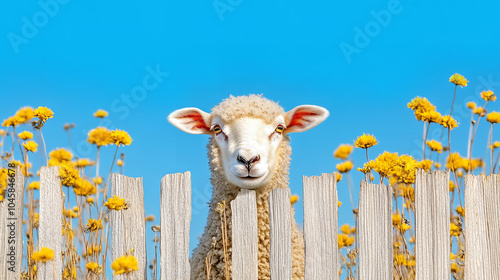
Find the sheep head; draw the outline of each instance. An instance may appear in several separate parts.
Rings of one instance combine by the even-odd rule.
[[[308,130],[324,121],[330,113],[322,107],[310,105],[303,105],[286,112],[274,102],[256,95],[250,95],[243,102],[235,103],[237,99],[242,97],[231,97],[234,104],[224,104],[225,101],[213,109],[210,114],[196,108],[185,108],[174,111],[168,117],[169,122],[184,132],[195,134],[207,134],[212,136],[220,149],[223,168],[226,179],[232,184],[245,189],[256,189],[268,183],[272,178],[276,165],[276,155],[281,142],[287,139],[286,134],[293,132],[302,132]],[[256,102],[248,102],[249,99],[261,98]]]

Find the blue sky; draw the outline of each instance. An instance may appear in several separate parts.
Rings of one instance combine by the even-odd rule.
[[[323,124],[307,132],[291,135],[293,151],[290,180],[291,193],[302,194],[302,175],[310,176],[333,172],[337,161],[331,155],[340,143],[350,143],[363,132],[374,134],[381,143],[369,151],[372,158],[385,150],[420,156],[422,128],[406,105],[415,95],[427,96],[443,114],[449,112],[453,95],[453,86],[447,80],[455,72],[463,74],[470,82],[468,87],[458,89],[454,115],[462,125],[452,132],[453,148],[465,155],[469,113],[464,106],[467,101],[478,101],[480,90],[500,91],[499,20],[497,14],[500,4],[494,1],[484,1],[472,4],[466,1],[357,1],[331,2],[217,0],[213,1],[145,1],[139,2],[59,0],[61,1],[4,1],[0,10],[0,119],[6,118],[22,106],[48,106],[56,113],[43,129],[49,150],[68,145],[62,126],[67,122],[75,123],[72,148],[79,157],[95,157],[95,150],[85,144],[87,131],[101,124],[91,114],[99,108],[110,112],[107,127],[127,130],[134,140],[131,146],[121,149],[126,155],[125,175],[144,178],[146,212],[159,218],[160,194],[159,186],[161,177],[168,173],[191,171],[193,187],[193,215],[190,247],[194,248],[205,224],[210,193],[209,174],[205,146],[209,137],[186,134],[176,129],[165,120],[169,112],[184,107],[197,107],[207,111],[230,95],[258,93],[278,102],[287,110],[302,104],[321,105],[332,114]],[[339,199],[344,202],[339,213],[339,224],[351,222],[346,181],[339,184]],[[488,127],[484,123],[479,129],[474,156],[483,156]],[[103,170],[109,169],[112,158],[112,148],[106,148],[103,155]],[[352,156],[356,167],[364,163],[364,151],[356,150]],[[359,189],[360,173],[353,171],[355,189]],[[302,207],[297,205],[297,221],[302,222]],[[148,229],[148,250],[152,252],[152,235]],[[489,103],[489,110],[498,110],[498,103]],[[431,128],[431,135],[441,133],[441,128]],[[150,86],[143,90],[144,79]]]

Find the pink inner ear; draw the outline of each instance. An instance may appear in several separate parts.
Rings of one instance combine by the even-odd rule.
[[[298,110],[298,111],[294,113],[292,119],[289,124],[288,127],[302,127],[304,126],[304,122],[311,122],[306,118],[309,116],[316,116],[319,114],[309,111],[304,111]]]
[[[194,113],[196,114],[192,114],[184,115],[177,118],[182,119],[184,120],[186,125],[190,125],[192,130],[204,130],[208,131],[210,130],[209,127],[207,127],[203,118],[200,114],[198,114]]]

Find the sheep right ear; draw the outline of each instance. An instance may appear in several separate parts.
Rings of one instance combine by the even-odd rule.
[[[175,111],[170,114],[167,119],[172,124],[176,127],[185,132],[192,134],[207,134],[211,135],[210,124],[211,119],[211,115],[197,108],[184,108]]]

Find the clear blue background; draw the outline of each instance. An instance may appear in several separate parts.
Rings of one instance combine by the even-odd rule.
[[[301,104],[315,104],[327,108],[332,114],[323,124],[305,133],[291,135],[293,151],[290,180],[291,191],[302,196],[301,177],[333,172],[337,162],[331,154],[340,143],[350,143],[363,132],[374,134],[381,143],[369,151],[372,158],[385,150],[421,156],[422,125],[405,106],[416,95],[428,97],[442,113],[449,113],[454,87],[447,79],[456,71],[470,80],[469,86],[458,91],[454,115],[462,125],[452,132],[452,148],[466,154],[469,111],[464,107],[467,101],[478,101],[480,90],[500,91],[500,36],[498,14],[500,4],[494,1],[471,2],[467,1],[353,1],[331,2],[221,0],[217,1],[73,1],[48,7],[51,15],[44,11],[45,1],[3,1],[0,10],[0,118],[7,118],[22,106],[47,106],[56,113],[43,129],[49,150],[69,145],[62,127],[64,123],[75,122],[72,150],[80,157],[95,157],[95,149],[86,144],[87,132],[101,123],[91,115],[100,108],[111,112],[106,127],[127,130],[134,140],[131,146],[121,149],[126,155],[125,175],[144,178],[146,214],[155,214],[159,224],[160,180],[167,173],[192,171],[193,212],[190,247],[194,248],[205,224],[210,193],[208,162],[205,147],[209,137],[184,134],[168,123],[165,118],[173,110],[184,107],[197,107],[207,111],[230,95],[261,93],[266,97],[279,102],[287,110]],[[139,99],[130,96],[148,74],[147,67],[170,73]],[[339,224],[352,221],[346,182],[339,183],[339,198],[345,204],[340,208]],[[484,121],[479,129],[474,156],[484,155],[488,127]],[[107,172],[111,164],[113,148],[104,148],[101,172]],[[365,161],[363,151],[356,149],[352,157],[356,167]],[[359,172],[352,171],[356,193],[361,179]],[[441,128],[431,127],[430,138],[438,138]],[[298,202],[296,219],[302,224],[302,206]],[[357,50],[346,56],[341,47],[348,45]],[[153,252],[152,234],[148,228],[148,251]],[[37,167],[44,161],[36,155],[33,161]],[[498,109],[498,103],[489,103],[489,109]],[[384,15],[382,24],[376,21]]]

